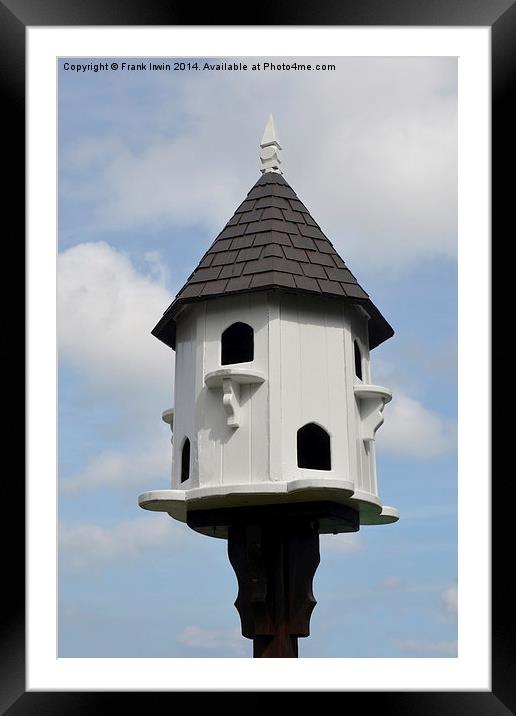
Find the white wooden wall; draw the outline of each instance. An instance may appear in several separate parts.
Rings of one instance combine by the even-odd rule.
[[[370,382],[369,352],[367,342],[367,319],[356,309],[322,297],[264,292],[216,299],[189,306],[177,320],[175,387],[174,446],[172,486],[182,488],[264,482],[270,480],[286,481],[303,477],[333,477],[354,482],[356,489],[376,494],[374,444],[367,450],[359,435],[360,414],[352,387],[360,380],[355,376],[353,339],[358,339],[362,355],[363,382]],[[221,335],[226,328],[237,321],[245,322],[254,328],[254,361],[237,366],[263,371],[265,383],[241,387],[242,420],[237,430],[228,426],[222,403],[222,388],[206,388],[203,376],[221,367]],[[297,468],[297,429],[310,422],[318,423],[330,434],[332,467],[330,472]],[[191,440],[190,480],[180,484],[181,460],[180,451],[185,435]]]
[[[172,469],[172,487],[180,487],[181,465],[181,450],[185,437],[190,438],[190,479],[182,486],[197,486],[199,482],[198,446],[196,436],[197,429],[196,408],[197,399],[202,373],[202,342],[199,335],[199,315],[203,311],[202,307],[194,306],[189,311],[184,313],[177,325],[174,404],[173,454]]]
[[[279,383],[281,398],[274,412],[271,408],[271,478],[287,480],[301,477],[316,478],[320,476],[337,478],[354,482],[357,489],[369,492],[372,484],[371,475],[373,457],[365,452],[364,443],[359,437],[358,428],[360,417],[352,386],[360,380],[355,376],[353,339],[358,338],[362,356],[363,382],[368,382],[370,373],[366,318],[354,309],[345,307],[335,301],[316,297],[282,294],[275,299],[279,304],[279,349],[271,343],[271,352],[276,348],[276,362],[280,367]],[[330,472],[297,468],[297,429],[310,422],[318,423],[330,434],[332,463]]]
[[[350,467],[348,457],[348,416],[346,394],[347,377],[344,350],[342,316],[336,303],[317,300],[310,297],[284,294],[280,300],[281,323],[280,336],[281,429],[276,429],[277,417],[272,418],[272,439],[281,439],[282,466],[283,480],[302,477],[335,476],[345,480],[350,480]],[[300,427],[313,421],[330,433],[332,470],[323,472],[297,468],[297,432]]]
[[[359,309],[350,312],[347,336],[348,347],[347,352],[350,365],[351,383],[371,383],[371,373],[367,327],[367,321]],[[355,473],[355,488],[368,493],[377,494],[376,483],[376,473],[374,447],[374,443],[365,444],[359,434],[358,427],[360,420],[360,412],[358,403],[356,399],[349,402],[353,407],[353,421],[355,428],[353,439],[356,451],[353,457],[352,467]],[[358,342],[362,358],[362,382],[355,374],[354,339]]]
[[[222,388],[207,388],[204,384],[204,375],[221,368],[221,335],[226,328],[239,320],[248,324],[254,329],[254,360],[249,363],[238,363],[239,368],[250,367],[268,374],[268,317],[267,294],[259,293],[216,299],[194,307],[187,319],[179,320],[177,327],[175,384],[176,388],[175,409],[173,487],[189,487],[265,481],[269,479],[268,456],[268,381],[261,385],[242,385],[240,390],[241,418],[240,426],[236,429],[228,427],[222,401]],[[185,431],[189,431],[193,454],[197,456],[199,468],[191,471],[191,480],[180,485],[180,449]],[[187,417],[180,420],[175,417],[184,412]],[[197,350],[191,348],[192,341],[196,342]]]

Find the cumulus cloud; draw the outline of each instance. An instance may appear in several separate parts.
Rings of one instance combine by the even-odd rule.
[[[94,385],[123,395],[127,392],[147,393],[157,389],[161,391],[172,384],[172,352],[150,335],[150,331],[171,301],[171,297],[161,281],[161,269],[158,256],[153,252],[147,257],[148,274],[137,271],[129,257],[103,242],[78,244],[58,255],[58,340],[61,357],[82,371]]]
[[[72,524],[62,524],[59,529],[60,555],[66,568],[74,570],[92,569],[104,567],[115,562],[125,561],[160,551],[169,552],[183,543],[185,536],[178,525],[166,515],[157,515],[153,514],[135,519],[123,521],[109,526],[99,525],[94,523]]]
[[[135,143],[132,96],[117,97],[117,123],[102,123],[107,136],[77,138],[65,148],[63,163],[67,180],[63,182],[64,197],[74,190],[76,200],[81,198],[82,187],[97,226],[117,230],[136,225],[203,225],[213,231],[222,226],[258,175],[257,146],[268,112],[273,110],[283,143],[285,175],[346,259],[367,259],[368,265],[399,267],[429,256],[456,256],[457,139],[456,110],[457,62],[450,58],[332,58],[338,70],[326,73],[226,74],[178,78],[157,77],[150,107],[139,115],[140,131]],[[128,104],[125,112],[119,106],[124,99]],[[147,93],[151,78],[145,78]],[[111,108],[108,97],[105,112]],[[87,181],[80,173],[88,171]]]
[[[198,626],[188,626],[177,637],[178,642],[190,648],[205,650],[222,650],[232,652],[238,655],[244,655],[248,650],[246,642],[241,635],[238,629],[216,630],[205,629]]]
[[[419,401],[398,390],[394,393],[392,402],[385,407],[385,421],[376,435],[377,441],[380,449],[398,455],[414,458],[432,458],[452,452],[456,446],[456,423],[443,417],[437,413],[430,411]]]
[[[325,550],[331,551],[343,554],[352,554],[362,551],[365,547],[363,540],[360,534],[358,533],[343,533],[335,535],[329,534],[320,535],[320,541],[321,547]]]
[[[452,586],[443,591],[441,595],[441,612],[445,619],[450,620],[454,620],[457,618],[458,608],[458,590],[457,585],[452,585]]]
[[[73,494],[83,491],[97,488],[122,489],[133,487],[137,485],[156,488],[165,480],[169,481],[171,465],[171,448],[166,439],[157,439],[139,450],[117,451],[103,451],[94,456],[90,462],[77,474],[67,479],[63,479],[60,486],[63,493]]]
[[[399,647],[403,652],[420,657],[456,657],[458,649],[457,641],[445,641],[417,640],[404,640],[399,643]]]

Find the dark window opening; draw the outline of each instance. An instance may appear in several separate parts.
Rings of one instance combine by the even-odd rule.
[[[360,349],[356,340],[354,342],[354,350],[355,372],[356,376],[362,381],[362,359]]]
[[[223,365],[247,362],[253,361],[254,355],[254,333],[252,327],[242,322],[237,322],[228,327],[222,334],[221,341],[221,364]]]
[[[298,467],[302,468],[322,470],[331,470],[330,436],[324,429],[314,423],[310,423],[300,428],[297,433],[297,461]]]
[[[184,442],[182,447],[181,460],[181,483],[189,479],[190,473],[190,441],[187,437]]]

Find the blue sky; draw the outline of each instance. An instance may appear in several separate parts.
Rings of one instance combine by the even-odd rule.
[[[200,536],[165,515],[139,510],[136,496],[143,490],[169,486],[170,434],[159,415],[173,404],[173,353],[149,333],[212,240],[259,176],[258,146],[268,114],[273,112],[282,143],[284,175],[395,329],[396,335],[372,353],[373,380],[394,390],[377,438],[378,482],[382,501],[401,510],[397,525],[364,528],[356,535],[323,536],[320,563],[313,585],[317,601],[310,638],[299,641],[301,657],[448,657],[456,655],[457,619],[456,293],[457,64],[452,58],[331,58],[335,72],[137,72],[72,73],[59,66],[59,245],[58,268],[59,395],[59,656],[64,657],[251,657],[252,643],[239,635],[239,617],[233,605],[237,589],[224,542]]]

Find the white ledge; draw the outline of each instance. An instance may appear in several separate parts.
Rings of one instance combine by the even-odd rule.
[[[204,379],[205,385],[209,388],[222,388],[224,379],[230,379],[239,384],[262,384],[265,380],[265,375],[260,371],[247,368],[241,368],[228,367],[216,370],[206,374]]]
[[[162,415],[162,419],[166,424],[170,425],[171,429],[173,428],[174,416],[174,410],[175,409],[171,408],[164,411],[163,411]]]
[[[322,501],[326,500],[348,505],[359,512],[361,525],[381,525],[395,522],[400,518],[396,508],[383,506],[377,495],[360,491],[354,491],[354,483],[336,478],[321,477],[323,478],[304,478],[285,481],[268,481],[257,483],[215,485],[185,489],[167,489],[150,491],[140,494],[138,500],[140,507],[147,510],[166,512],[175,519],[185,522],[188,509],[211,509],[305,502]],[[226,535],[210,533],[211,536],[220,537]]]
[[[381,386],[369,384],[356,384],[354,387],[354,392],[357,398],[361,399],[361,400],[377,398],[382,398],[387,404],[392,398],[392,391],[387,388]]]

